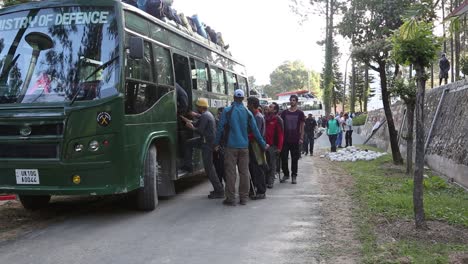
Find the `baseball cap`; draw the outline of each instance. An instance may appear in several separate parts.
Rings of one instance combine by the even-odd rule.
[[[244,97],[244,91],[240,89],[236,89],[238,90],[235,90],[234,95],[234,97]]]

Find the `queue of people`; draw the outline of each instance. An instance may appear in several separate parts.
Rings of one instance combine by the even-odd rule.
[[[332,114],[329,115],[328,121],[326,121],[327,134],[331,145],[331,152],[336,152],[336,148],[343,148],[342,143],[343,133],[345,138],[345,144],[344,148],[352,145],[353,122],[350,114],[341,112],[335,116]]]
[[[284,183],[291,177],[291,184],[297,184],[298,166],[298,161],[303,143],[307,141],[312,155],[313,151],[313,136],[306,133],[305,128],[306,119],[303,112],[297,108],[298,97],[293,94],[290,99],[291,107],[279,114],[279,105],[275,103],[270,104],[267,108],[260,108],[259,99],[255,97],[247,97],[247,108],[243,103],[245,95],[243,90],[237,89],[234,93],[234,101],[231,106],[219,108],[216,119],[208,110],[208,103],[206,99],[198,99],[196,103],[198,113],[190,114],[198,121],[193,121],[185,117],[181,116],[187,127],[200,135],[198,142],[190,143],[191,147],[202,148],[203,164],[207,175],[213,187],[213,191],[208,195],[209,199],[224,199],[222,204],[234,207],[237,203],[235,196],[236,190],[239,194],[239,204],[244,205],[250,200],[265,199],[267,190],[272,188],[280,165],[284,175],[279,182]],[[316,129],[317,124],[313,122],[306,127]],[[291,153],[291,171],[288,166],[288,157]],[[239,178],[238,191],[236,188],[237,174]]]

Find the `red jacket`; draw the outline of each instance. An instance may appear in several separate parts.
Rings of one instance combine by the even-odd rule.
[[[283,144],[284,138],[283,123],[281,119],[282,118],[277,115],[268,115],[265,120],[266,122],[265,137],[266,143],[272,146],[277,146],[278,150],[281,151]]]

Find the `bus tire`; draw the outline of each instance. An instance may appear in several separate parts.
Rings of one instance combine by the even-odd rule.
[[[156,148],[153,144],[148,150],[146,156],[144,164],[144,186],[138,189],[136,193],[136,199],[137,209],[145,211],[151,211],[155,209],[158,205],[157,182],[158,165],[157,162],[157,152]]]
[[[20,201],[25,209],[32,210],[37,210],[46,207],[49,203],[51,196],[49,195],[19,195],[19,197]]]

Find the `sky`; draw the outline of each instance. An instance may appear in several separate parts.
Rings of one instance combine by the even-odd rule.
[[[315,43],[324,38],[325,19],[316,15],[310,16],[309,20],[302,24],[299,23],[300,17],[292,12],[289,6],[292,0],[178,0],[174,0],[173,7],[179,12],[183,12],[187,17],[197,13],[201,21],[223,34],[224,42],[230,45],[230,50],[234,58],[246,65],[248,76],[254,76],[256,80],[256,85],[269,84],[269,75],[285,61],[302,60],[307,68],[320,72],[323,66],[324,55],[323,48]]]

